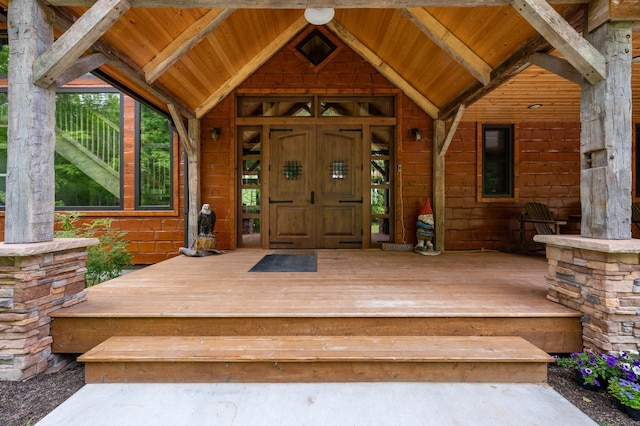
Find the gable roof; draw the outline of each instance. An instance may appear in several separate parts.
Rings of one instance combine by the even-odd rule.
[[[470,106],[512,77],[524,71],[520,84],[510,83],[514,96],[501,96],[495,99],[504,110],[507,101],[555,104],[554,118],[559,111],[575,117],[579,109],[579,86],[537,67],[528,69],[531,54],[553,52],[553,47],[532,25],[542,25],[502,0],[480,1],[476,0],[442,1],[394,1],[404,8],[385,9],[386,1],[342,1],[327,29],[364,58],[430,115],[435,118],[451,118],[461,105]],[[163,109],[172,103],[185,116],[202,117],[271,57],[310,25],[303,18],[303,9],[288,9],[290,2],[275,0],[251,1],[195,0],[48,0],[48,4],[56,14],[56,27],[60,34],[90,10],[109,16],[99,23],[107,29],[84,53],[99,53],[100,73],[120,83]],[[551,1],[555,11],[566,19],[558,46],[574,40],[567,57],[586,75],[597,73],[598,64],[583,51],[574,38],[582,30],[585,7],[584,0]],[[640,38],[634,33],[634,56],[640,56]],[[559,101],[558,89],[567,90],[568,96]],[[196,7],[209,5],[236,7],[231,9]],[[537,4],[546,2],[525,0],[513,3]],[[348,8],[349,4],[366,5],[370,8]],[[431,7],[411,7],[417,4],[436,5]],[[468,7],[438,7],[442,4]],[[556,36],[547,34],[547,38],[553,41]],[[308,6],[321,2],[306,1]],[[0,0],[5,8],[8,0]]]

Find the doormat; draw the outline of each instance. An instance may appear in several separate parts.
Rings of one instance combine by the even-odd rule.
[[[260,261],[249,270],[249,272],[317,272],[317,258],[316,254],[270,254],[264,256]]]

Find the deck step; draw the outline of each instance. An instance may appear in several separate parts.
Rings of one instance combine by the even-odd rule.
[[[78,360],[85,363],[86,383],[218,382],[366,382],[385,381],[542,383],[546,381],[547,363],[553,360],[550,356],[520,337],[471,336],[196,336],[114,336],[82,355]]]

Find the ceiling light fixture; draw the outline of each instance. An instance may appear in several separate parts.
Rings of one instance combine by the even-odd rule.
[[[335,10],[332,8],[307,8],[304,13],[305,19],[310,23],[314,25],[323,25],[331,21],[335,14]]]

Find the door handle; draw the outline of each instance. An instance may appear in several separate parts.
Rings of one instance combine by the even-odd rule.
[[[313,191],[311,191],[311,203],[312,205],[315,204],[315,192]]]

